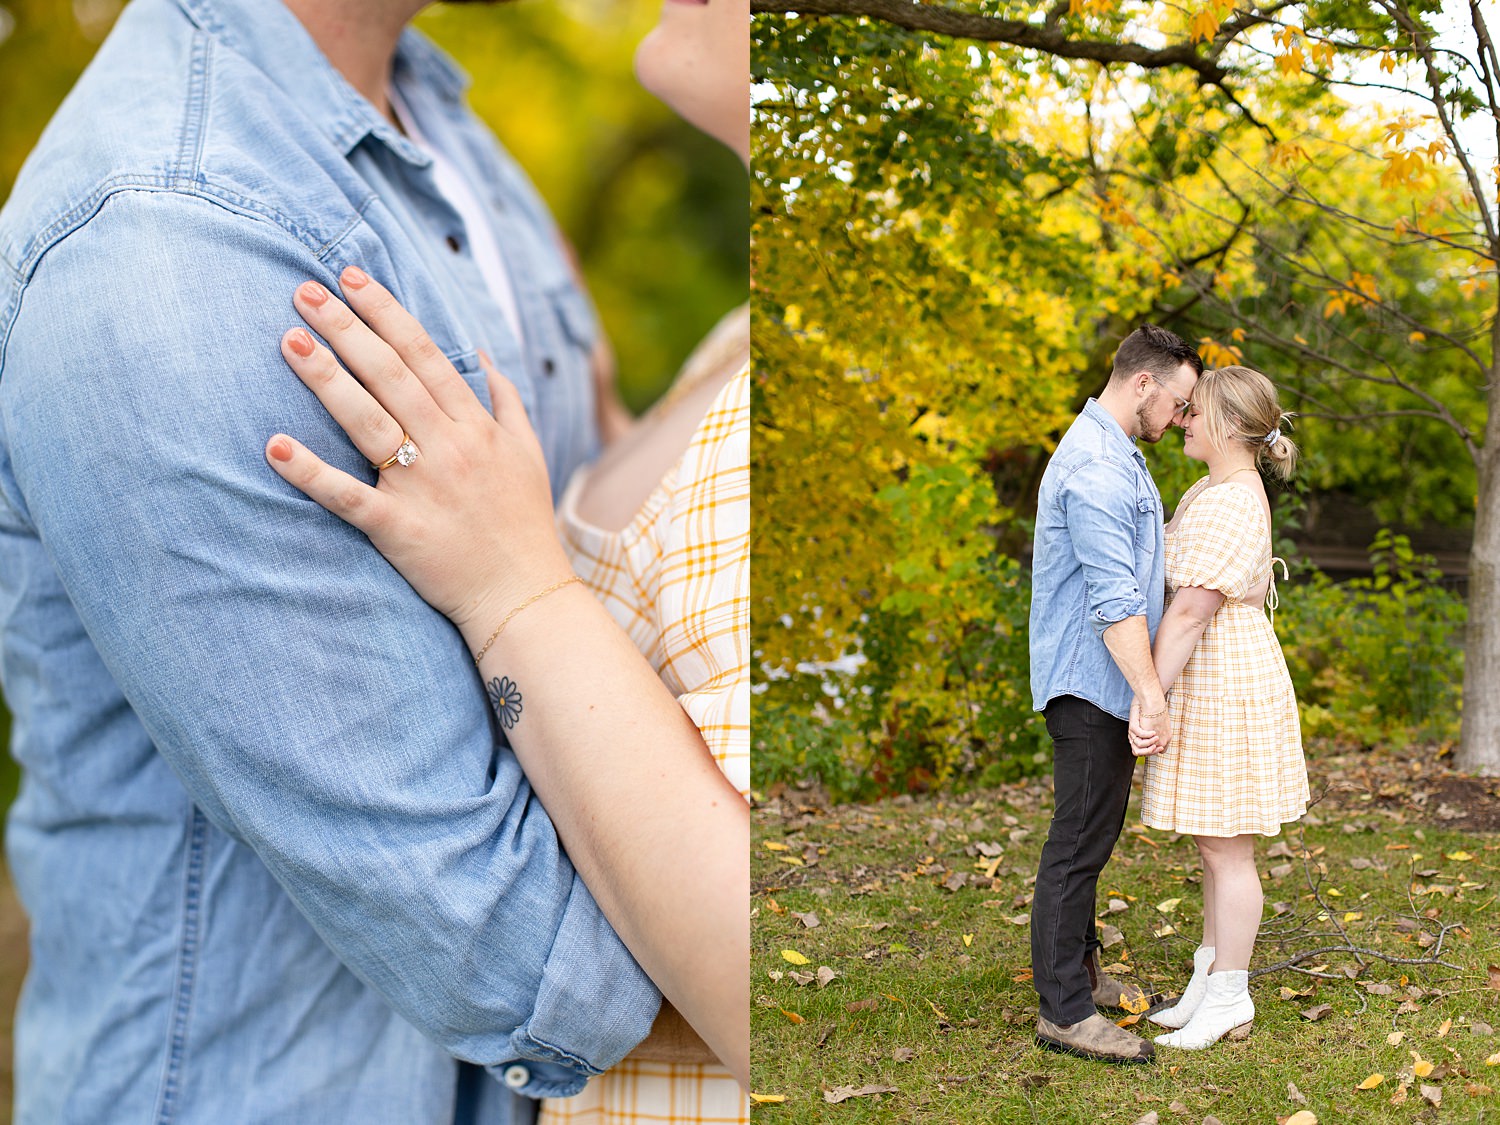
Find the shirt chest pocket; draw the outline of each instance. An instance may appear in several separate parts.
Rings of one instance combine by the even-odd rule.
[[[1135,530],[1135,544],[1138,551],[1148,553],[1155,551],[1159,536],[1162,522],[1161,502],[1155,497],[1150,495],[1139,495],[1136,501]]]
[[[588,301],[572,283],[564,283],[542,294],[542,314],[536,325],[535,355],[538,373],[548,382],[559,380],[572,385],[586,385],[589,381],[591,356],[599,335],[599,324]]]

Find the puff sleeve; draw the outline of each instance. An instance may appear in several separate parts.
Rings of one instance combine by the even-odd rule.
[[[1254,547],[1265,518],[1259,501],[1252,491],[1235,483],[1204,489],[1184,514],[1176,533],[1178,548],[1174,588],[1193,586],[1216,590],[1232,601],[1242,601],[1263,570],[1266,560]]]

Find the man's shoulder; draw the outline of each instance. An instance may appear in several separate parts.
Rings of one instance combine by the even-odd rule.
[[[175,4],[158,0],[139,0],[126,8],[115,28],[47,127],[27,161],[0,216],[0,254],[13,286],[22,286],[51,248],[82,230],[112,198],[128,192],[146,198],[192,197],[219,206],[228,225],[260,221],[275,224],[316,254],[348,226],[368,201],[369,189],[350,174],[340,152],[324,137],[299,127],[299,116],[287,97],[224,44],[194,25]],[[151,206],[141,207],[142,221],[133,234],[145,244],[152,236]],[[170,222],[170,207],[162,209],[164,222]]]

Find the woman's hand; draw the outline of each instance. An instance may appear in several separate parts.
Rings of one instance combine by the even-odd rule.
[[[1144,757],[1161,753],[1166,749],[1159,732],[1151,727],[1146,721],[1139,696],[1135,696],[1132,700],[1129,717],[1128,736],[1133,756]]]
[[[295,308],[334,350],[320,346],[304,328],[293,328],[282,338],[282,355],[373,466],[391,460],[407,435],[419,454],[414,461],[384,467],[374,488],[331,466],[288,435],[273,435],[265,451],[277,474],[327,509],[361,530],[428,603],[454,621],[473,643],[529,594],[572,573],[556,534],[546,462],[514,386],[485,363],[495,414],[491,415],[420,325],[384,287],[353,266],[340,276],[347,306],[316,282],[306,282],[294,293]]]

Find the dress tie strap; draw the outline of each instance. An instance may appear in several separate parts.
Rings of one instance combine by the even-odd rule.
[[[1289,571],[1286,561],[1282,558],[1273,556],[1271,560],[1270,577],[1265,602],[1265,607],[1269,614],[1273,630],[1275,612],[1279,605],[1279,598],[1276,587],[1276,565],[1280,564],[1282,571],[1282,579],[1285,581],[1289,580]]]

